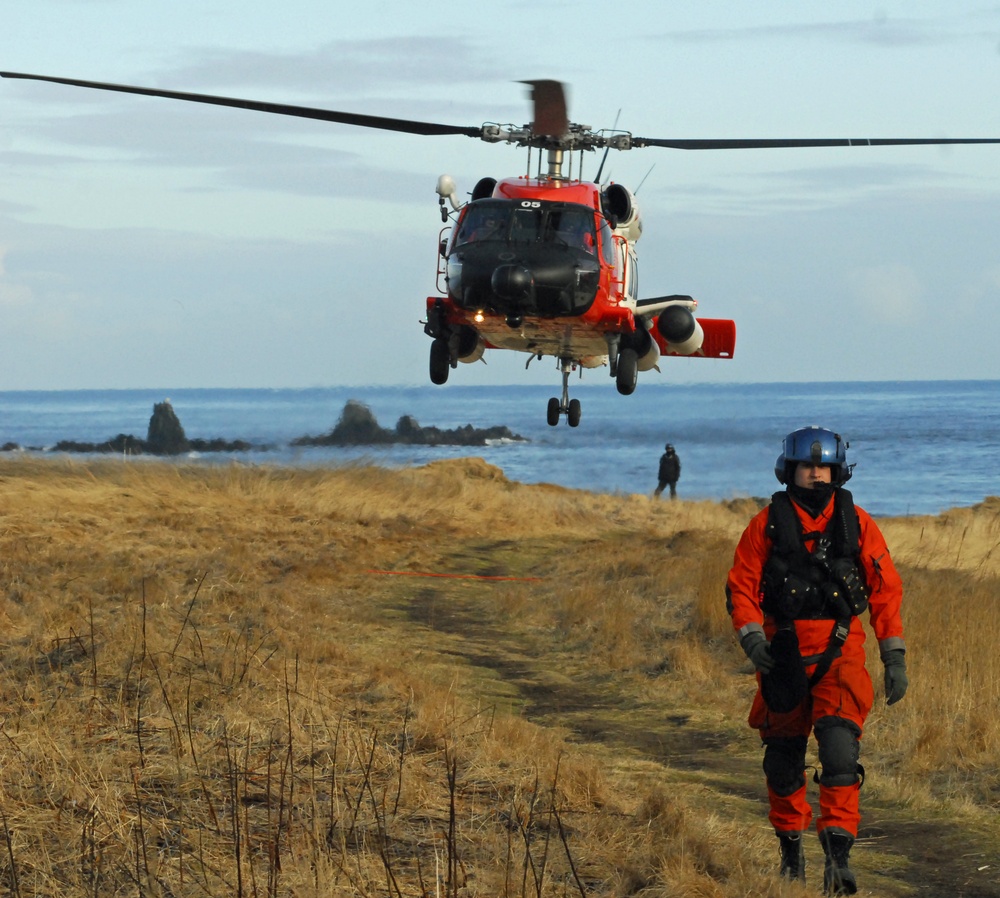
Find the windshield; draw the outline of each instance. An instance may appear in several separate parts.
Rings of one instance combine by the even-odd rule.
[[[454,242],[454,247],[490,240],[498,240],[513,243],[546,243],[574,247],[593,254],[596,244],[595,220],[593,210],[584,205],[530,200],[484,200],[470,203],[460,223]]]

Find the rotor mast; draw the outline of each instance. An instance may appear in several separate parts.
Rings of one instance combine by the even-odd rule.
[[[547,165],[548,163],[547,177],[552,180],[563,180],[562,170],[564,157],[564,151],[560,148],[550,148],[547,152]]]

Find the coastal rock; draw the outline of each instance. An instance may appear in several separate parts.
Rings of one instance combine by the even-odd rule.
[[[496,440],[527,441],[504,425],[478,429],[468,425],[453,429],[443,429],[433,426],[423,427],[412,415],[401,416],[394,430],[382,428],[369,407],[355,400],[349,400],[345,405],[337,424],[331,432],[320,436],[303,436],[291,441],[292,446],[357,446],[394,444],[480,446]],[[122,433],[110,439],[96,443],[71,440],[58,441],[51,449],[57,452],[176,456],[193,452],[240,452],[258,448],[243,440],[205,439],[189,439],[169,400],[154,404],[146,439]],[[8,442],[1,451],[15,451],[23,447]]]
[[[405,415],[400,417],[394,430],[382,428],[369,407],[355,400],[349,400],[345,405],[337,424],[329,433],[319,436],[304,436],[293,440],[292,445],[301,446],[345,446],[398,444],[482,446],[493,440],[527,441],[504,425],[485,428],[474,428],[470,425],[452,429],[443,429],[433,426],[422,427],[413,416]]]
[[[139,455],[146,454],[161,455],[182,454],[178,452],[168,453],[151,448],[148,442],[131,434],[120,434],[113,438],[99,443],[68,440],[58,441],[50,451],[73,453],[115,453],[125,455]],[[181,452],[239,452],[251,450],[255,446],[243,440],[224,440],[220,438],[211,439],[191,439],[187,441],[187,448]],[[3,451],[22,448],[12,445],[3,447]]]
[[[75,453],[104,453],[143,454],[144,441],[131,434],[119,434],[113,438],[99,443],[70,440],[59,441],[52,447],[52,451]]]
[[[115,438],[96,443],[67,440],[59,441],[52,447],[53,451],[75,453],[115,453],[125,455],[140,455],[145,454],[175,456],[191,452],[222,452],[245,451],[253,448],[250,443],[242,440],[202,439],[188,439],[181,423],[169,400],[154,404],[145,440],[130,434],[119,433]]]
[[[157,455],[178,455],[190,450],[190,446],[182,426],[168,398],[162,402],[154,404],[153,411],[148,427],[146,443],[147,451]]]

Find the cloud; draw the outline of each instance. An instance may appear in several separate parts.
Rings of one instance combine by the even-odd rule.
[[[8,310],[14,307],[27,306],[31,301],[31,292],[28,287],[11,279],[6,271],[5,260],[10,248],[6,246],[0,246],[0,306]]]
[[[851,272],[847,279],[858,305],[879,321],[900,325],[914,322],[921,314],[921,305],[925,294],[918,276],[908,265],[896,263],[888,263],[859,269]]]
[[[453,85],[457,79],[465,82],[510,79],[505,64],[491,63],[481,47],[464,38],[449,37],[447,53],[442,53],[438,38],[426,35],[401,35],[374,38],[328,41],[304,52],[300,47],[288,52],[221,49],[214,47],[196,47],[186,50],[175,66],[157,76],[194,84],[211,83],[221,85],[260,85],[266,87],[293,88],[314,94],[318,91],[343,90],[353,95],[376,88],[422,85]]]
[[[916,18],[910,17],[892,17],[877,11],[871,18],[776,24],[739,27],[696,29],[656,34],[656,39],[679,43],[702,44],[740,42],[775,39],[832,40],[848,44],[873,45],[885,48],[924,46],[947,46],[973,39],[996,39],[995,31],[984,30],[977,24],[970,27],[963,17]]]

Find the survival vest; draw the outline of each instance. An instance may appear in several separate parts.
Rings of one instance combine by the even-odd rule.
[[[787,492],[781,491],[772,496],[766,533],[772,541],[772,553],[763,571],[762,594],[762,609],[780,622],[807,619],[829,619],[849,622],[852,616],[862,613],[867,607],[870,590],[860,563],[860,527],[851,492],[839,487],[835,493],[833,514],[824,532],[805,533]],[[814,550],[810,553],[804,545],[808,540],[815,540]]]

